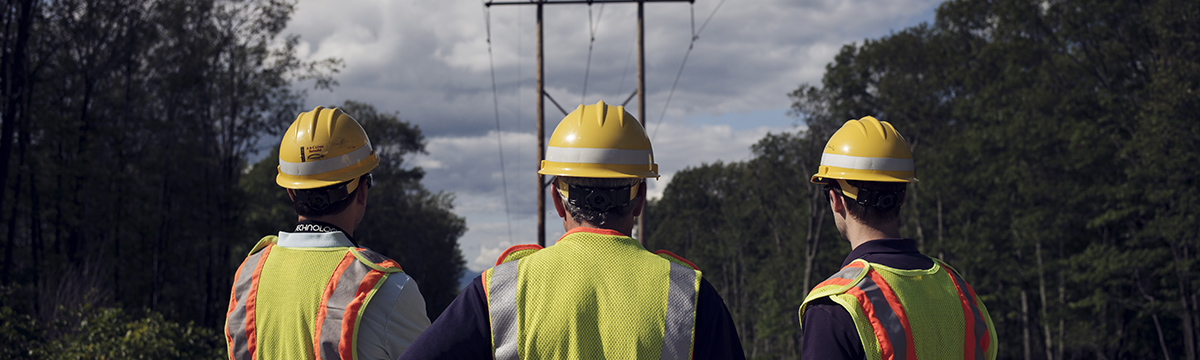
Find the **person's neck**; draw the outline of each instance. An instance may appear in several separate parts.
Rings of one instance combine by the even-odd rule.
[[[631,217],[619,219],[615,221],[609,221],[602,225],[598,225],[585,221],[581,222],[577,222],[570,216],[566,216],[564,219],[564,231],[569,232],[578,228],[585,228],[604,229],[616,231],[627,236],[632,236],[632,230],[635,222]]]
[[[892,224],[876,227],[870,226],[853,220],[847,224],[845,233],[843,235],[850,243],[852,249],[856,248],[860,245],[864,243],[872,240],[890,238],[900,238],[899,228],[897,224]]]

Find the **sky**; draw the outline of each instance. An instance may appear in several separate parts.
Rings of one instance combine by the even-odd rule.
[[[309,62],[332,57],[343,59],[345,65],[335,77],[340,84],[331,91],[308,90],[307,107],[338,105],[349,99],[367,103],[419,126],[427,140],[426,153],[405,160],[427,171],[422,184],[433,192],[454,193],[454,212],[466,219],[468,230],[459,242],[471,276],[494,265],[496,257],[510,245],[537,242],[536,5],[486,7],[483,0],[301,0],[285,33],[299,35],[298,55]],[[706,164],[748,160],[752,155],[749,147],[768,134],[800,130],[798,120],[787,115],[791,101],[786,95],[804,83],[819,84],[825,67],[843,45],[879,38],[932,19],[939,0],[697,0],[690,2],[654,2],[644,4],[646,91],[646,126],[662,177],[648,181],[649,197],[658,198],[677,171]],[[545,4],[542,14],[545,92],[569,112],[581,104],[607,103],[620,106],[636,89],[636,3],[594,4]],[[546,239],[548,246],[563,234],[562,224],[547,196]],[[546,138],[565,114],[548,99],[544,108]],[[637,96],[624,106],[629,113],[638,115]]]

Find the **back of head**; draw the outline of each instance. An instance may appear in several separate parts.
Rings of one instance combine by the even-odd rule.
[[[818,171],[810,179],[811,183],[823,184],[847,198],[847,207],[851,214],[868,224],[875,224],[897,221],[900,206],[904,200],[907,183],[917,182],[911,150],[905,140],[890,123],[868,116],[858,120],[849,120],[831,137],[824,149]]]
[[[581,105],[565,117],[555,129],[547,146],[546,157],[540,164],[539,174],[556,176],[555,184],[567,210],[576,221],[584,220],[593,224],[602,225],[614,218],[628,216],[637,203],[636,199],[642,179],[659,176],[650,141],[640,122],[620,106],[609,106],[602,101],[592,105]]]
[[[313,217],[339,213],[348,206],[362,178],[378,165],[379,159],[372,147],[368,136],[359,123],[339,109],[329,109],[318,106],[312,111],[301,113],[288,129],[280,144],[278,174],[276,180],[278,185],[290,190],[294,198],[294,207],[299,215]]]

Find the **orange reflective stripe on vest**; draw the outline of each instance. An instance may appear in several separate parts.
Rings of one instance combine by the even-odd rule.
[[[859,259],[844,267],[837,273],[820,283],[809,293],[800,309],[802,322],[805,307],[816,299],[829,298],[846,309],[854,320],[869,359],[917,359],[918,353],[927,358],[957,358],[960,353],[965,360],[986,359],[995,355],[991,321],[983,304],[979,300],[970,285],[951,268],[938,260],[933,260],[938,266],[925,270],[898,270]],[[961,337],[963,342],[946,342]],[[914,328],[909,320],[918,321]],[[961,323],[958,314],[962,314]]]
[[[399,269],[398,265],[392,260],[366,249],[348,250],[337,266],[324,289],[317,311],[313,342],[315,359],[353,359],[355,354],[354,343],[360,311],[366,303],[368,295],[387,277],[388,273],[372,268],[355,257],[354,251],[382,267]],[[264,249],[249,256],[237,272],[227,318],[226,337],[230,345],[230,360],[251,360],[257,358],[257,344],[255,324],[255,309],[257,290],[262,269],[274,244],[268,244]]]
[[[987,323],[977,305],[976,298],[973,288],[962,279],[953,271],[946,271],[953,280],[963,307],[966,333],[964,339],[965,343],[964,348],[964,360],[985,359],[988,347],[991,346]]]
[[[256,351],[256,338],[254,312],[258,281],[266,257],[273,245],[268,244],[264,249],[247,257],[236,273],[234,286],[227,315],[226,339],[230,347],[229,356],[231,360],[240,359],[254,359]]]
[[[853,262],[852,263],[843,268],[838,272],[821,283],[817,284],[815,288],[821,288],[825,286],[844,286],[852,282],[864,266],[864,263]]]
[[[845,292],[857,297],[878,339],[883,359],[916,359],[913,340],[907,317],[899,300],[885,280],[874,270],[870,270],[867,277]]]

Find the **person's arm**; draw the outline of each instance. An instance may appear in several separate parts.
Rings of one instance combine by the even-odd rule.
[[[403,273],[391,274],[378,289],[365,309],[359,325],[357,348],[360,359],[392,359],[403,353],[422,331],[430,325],[426,312],[425,302],[415,281]]]
[[[801,350],[801,359],[865,359],[863,348],[852,318],[845,309],[827,298],[812,301],[804,312]]]
[[[482,285],[480,277],[476,277],[470,284],[412,344],[398,359],[404,360],[419,359],[492,359],[490,327],[486,297]]]
[[[707,280],[702,278],[697,302],[696,325],[694,342],[693,359],[746,359],[735,327],[731,316],[723,300]]]

